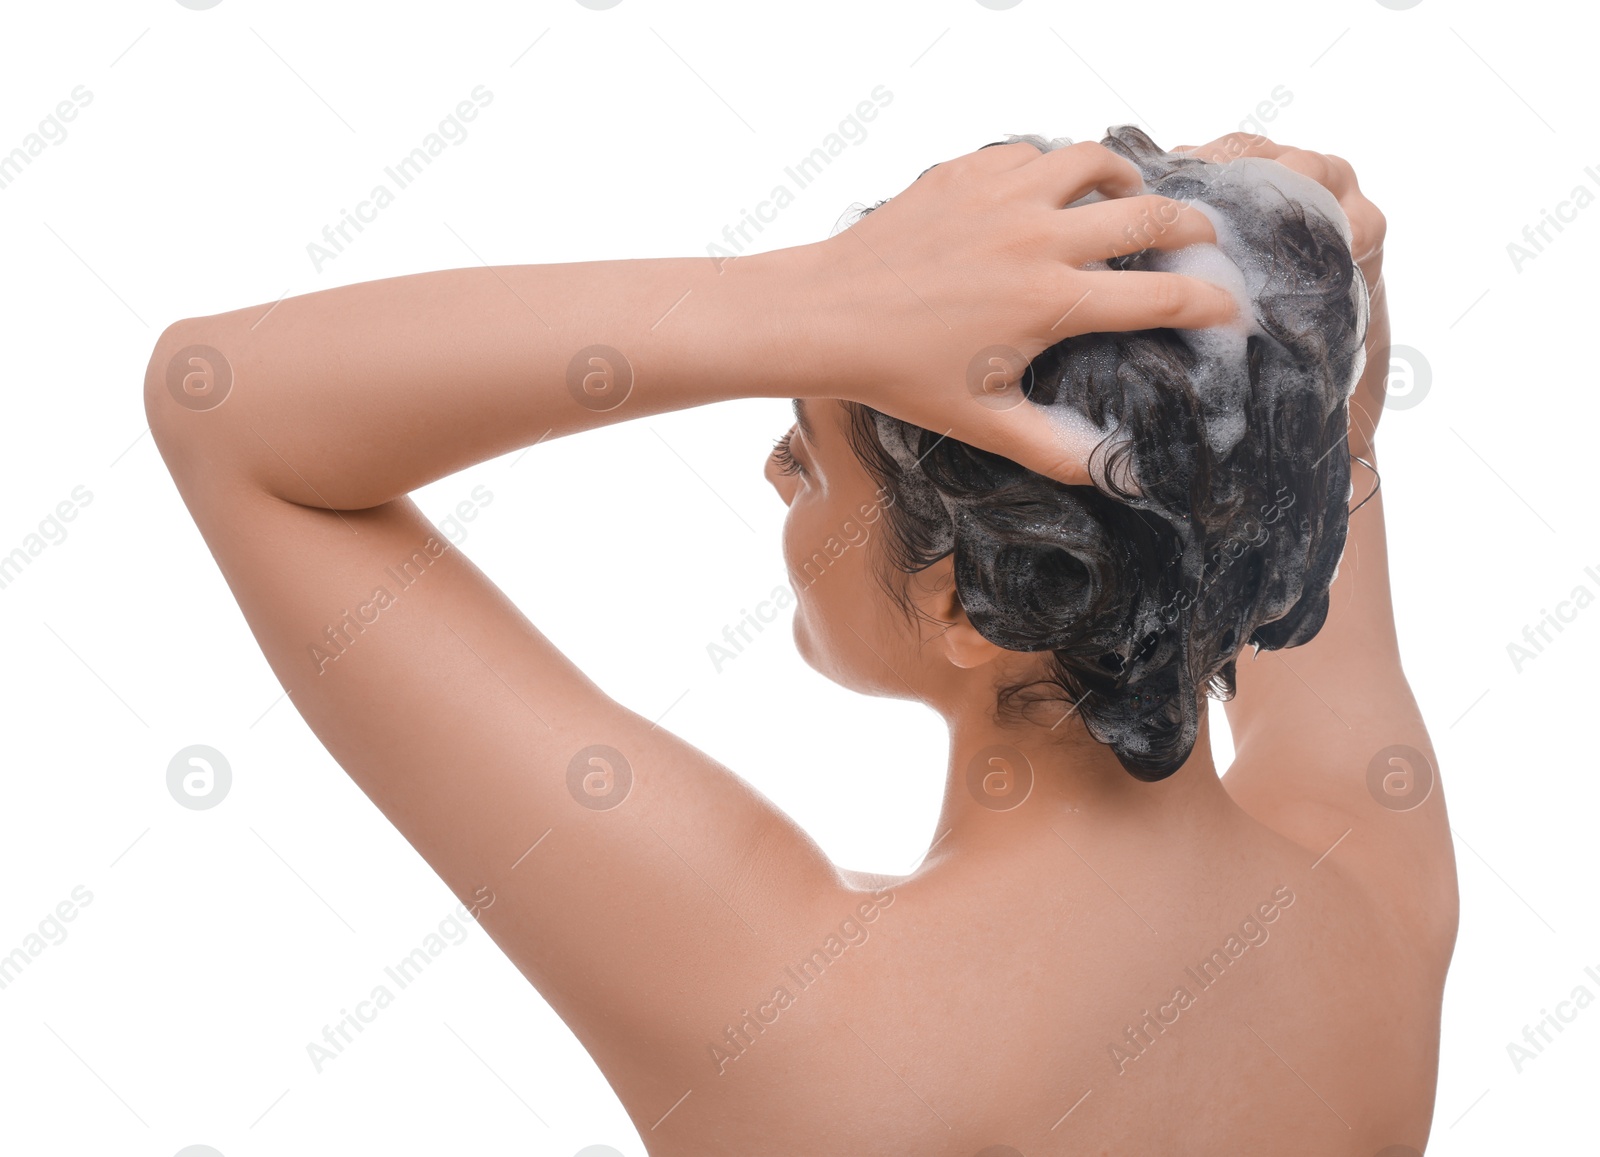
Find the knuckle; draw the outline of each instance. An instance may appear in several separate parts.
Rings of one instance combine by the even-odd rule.
[[[1347,183],[1350,187],[1356,187],[1356,175],[1353,167],[1347,159],[1334,154],[1324,154],[1324,158],[1338,176],[1341,182]]]
[[[984,146],[971,155],[988,159],[992,153],[993,157],[1028,160],[1041,154],[1044,150],[1030,141],[1020,140],[1007,142],[998,142]]]
[[[970,171],[967,158],[959,157],[936,163],[925,170],[918,176],[918,183],[927,185],[938,190],[947,191],[964,183],[964,175]]]
[[[1325,186],[1329,184],[1332,174],[1331,166],[1323,155],[1309,150],[1292,149],[1287,151],[1279,158],[1280,162],[1294,161],[1292,166]]]
[[[1147,292],[1146,304],[1151,313],[1164,320],[1170,321],[1176,319],[1183,313],[1188,295],[1185,283],[1175,277],[1161,277],[1155,279]]]
[[[1272,145],[1270,139],[1261,134],[1248,133],[1243,131],[1236,131],[1227,134],[1219,140],[1226,157],[1231,159],[1246,155]]]
[[[1360,232],[1367,242],[1370,248],[1375,248],[1381,245],[1386,237],[1387,219],[1380,209],[1369,201],[1364,204],[1363,210],[1360,214]]]
[[[1073,166],[1103,174],[1113,174],[1126,179],[1131,183],[1143,186],[1143,178],[1138,166],[1132,161],[1097,141],[1080,141],[1059,150]]]

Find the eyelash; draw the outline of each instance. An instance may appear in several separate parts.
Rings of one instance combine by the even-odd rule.
[[[776,441],[773,455],[778,464],[779,472],[786,475],[806,474],[805,468],[792,453],[791,443],[794,432],[792,428]]]

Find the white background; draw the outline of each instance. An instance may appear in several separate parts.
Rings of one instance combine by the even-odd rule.
[[[141,378],[155,337],[168,322],[354,281],[462,265],[701,254],[881,84],[893,102],[758,238],[763,250],[825,238],[849,205],[894,195],[928,166],[1014,132],[1098,139],[1109,124],[1140,123],[1164,146],[1199,143],[1239,127],[1279,85],[1293,96],[1264,128],[1275,139],[1347,157],[1390,222],[1387,273],[1395,343],[1414,348],[1380,435],[1396,608],[1407,671],[1438,748],[1457,844],[1464,913],[1447,995],[1432,1154],[1575,1153],[1600,1064],[1600,1007],[1589,1007],[1518,1073],[1506,1046],[1581,984],[1600,998],[1600,939],[1594,923],[1595,655],[1600,608],[1586,608],[1519,673],[1506,646],[1580,584],[1600,595],[1600,540],[1594,520],[1594,262],[1600,208],[1585,207],[1518,269],[1506,247],[1581,186],[1600,193],[1591,36],[1567,6],[1421,3],[1090,5],[1027,0],[1000,12],[971,0],[783,5],[625,1],[604,12],[563,1],[442,5],[233,0],[196,12],[171,1],[8,6],[0,39],[0,154],[20,144],[80,84],[93,98],[0,194],[6,372],[0,554],[19,546],[80,485],[93,498],[0,594],[7,784],[0,820],[0,955],[17,947],[80,885],[93,900],[0,994],[0,1149],[31,1154],[170,1154],[202,1142],[225,1154],[571,1154],[600,1143],[643,1157],[639,1138],[593,1063],[548,1007],[475,926],[319,1074],[305,1048],[448,915],[455,899],[319,746],[265,663],[144,429]],[[417,494],[437,521],[481,484],[493,497],[455,539],[603,688],[737,768],[852,869],[907,872],[930,840],[945,769],[941,729],[928,711],[839,691],[796,659],[784,618],[718,674],[706,646],[780,583],[780,503],[760,477],[761,458],[788,423],[785,403],[763,399],[639,421],[487,462]],[[456,143],[319,271],[306,248],[480,84],[493,99]],[[197,742],[226,754],[234,784],[213,810],[180,808],[165,787],[169,759]],[[1425,361],[1428,393],[1401,396]]]

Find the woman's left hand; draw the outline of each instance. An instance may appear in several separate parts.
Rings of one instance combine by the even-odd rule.
[[[1242,157],[1266,158],[1313,179],[1334,194],[1351,227],[1351,254],[1369,290],[1369,321],[1366,341],[1367,365],[1353,393],[1350,415],[1352,452],[1371,460],[1374,433],[1388,402],[1387,382],[1391,368],[1390,326],[1382,270],[1387,223],[1383,213],[1366,195],[1351,164],[1343,158],[1276,142],[1265,137],[1235,131],[1199,147],[1179,146],[1171,151],[1187,153],[1223,165]]]

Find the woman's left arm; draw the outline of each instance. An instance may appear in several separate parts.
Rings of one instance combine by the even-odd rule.
[[[349,510],[372,508],[482,460],[540,441],[628,419],[740,396],[789,397],[781,281],[775,275],[802,251],[792,250],[730,262],[718,270],[710,259],[653,259],[444,270],[357,284],[176,324],[163,333],[147,374],[147,407],[153,430],[174,446],[203,447],[212,462],[280,499],[315,508]]]
[[[755,977],[769,973],[797,927],[815,932],[851,914],[854,901],[816,845],[755,789],[712,758],[604,694],[424,516],[406,492],[497,454],[607,422],[785,386],[779,375],[735,375],[736,367],[769,364],[784,335],[766,317],[761,261],[736,262],[718,273],[708,259],[452,270],[351,286],[174,325],[161,336],[149,365],[144,396],[153,435],[180,493],[283,689],[326,748],[572,1027],[611,1077],[641,1053],[694,1070]],[[684,1090],[660,1088],[664,1113]],[[546,545],[547,566],[571,555]]]
[[[939,165],[863,225],[821,244],[718,263],[702,258],[450,270],[355,285],[173,325],[161,336],[146,373],[145,406],[159,450],[276,676],[325,747],[462,900],[483,908],[482,924],[615,1079],[643,1055],[635,1102],[671,1107],[740,999],[752,999],[791,952],[802,955],[861,902],[802,831],[731,770],[605,695],[423,517],[407,492],[479,461],[546,439],[617,421],[739,396],[854,397],[982,443],[1021,429],[1022,416],[979,405],[967,391],[966,360],[989,342],[1019,346],[1090,329],[1210,323],[1232,308],[1225,292],[1175,275],[1083,272],[1080,264],[1153,241],[1128,227],[1175,202],[1136,196],[1055,212],[1094,187],[1114,196],[1139,188],[1127,162],[1075,146],[1075,158],[1013,144]],[[1155,243],[1211,239],[1209,223],[1191,212]],[[928,383],[916,396],[877,392],[908,380]],[[1052,326],[1078,300],[1069,326]]]
[[[623,420],[739,397],[846,397],[998,452],[1068,482],[1087,482],[1085,468],[1039,408],[1012,405],[982,392],[997,384],[995,348],[1031,356],[1073,334],[1165,326],[1196,328],[1232,318],[1234,299],[1219,287],[1171,273],[1090,271],[1082,267],[1115,255],[1216,240],[1210,221],[1185,203],[1145,194],[1136,167],[1099,145],[1085,142],[1043,154],[1027,143],[985,148],[930,168],[908,189],[844,232],[823,242],[733,259],[671,258],[472,268],[423,273],[336,288],[174,325],[162,335],[147,374],[147,411],[154,431],[175,445],[204,445],[209,460],[281,499],[316,509],[371,508],[477,462],[546,439]],[[1105,199],[1063,210],[1063,205],[1092,192]],[[1024,366],[1012,357],[1012,382]]]

